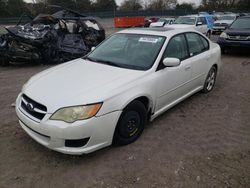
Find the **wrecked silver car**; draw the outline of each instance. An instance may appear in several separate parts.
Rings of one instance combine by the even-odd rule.
[[[96,46],[105,39],[105,32],[102,26],[95,18],[89,17],[69,9],[65,9],[50,15],[44,14],[40,14],[30,22],[24,25],[17,24],[16,26],[6,27],[7,34],[0,36],[0,64],[7,65],[11,62],[28,62],[28,61],[46,64],[53,63],[60,63],[86,55],[91,49],[91,48]]]

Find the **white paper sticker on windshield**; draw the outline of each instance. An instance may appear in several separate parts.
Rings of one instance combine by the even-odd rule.
[[[139,42],[144,42],[153,43],[157,43],[158,42],[158,38],[142,37],[139,39]]]

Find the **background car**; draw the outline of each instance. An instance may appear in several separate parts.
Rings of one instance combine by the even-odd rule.
[[[245,17],[240,17],[232,23],[232,25],[227,29],[223,32],[221,34],[217,42],[220,46],[223,53],[225,53],[228,49],[237,48],[245,49],[249,50],[250,48],[250,16],[243,16]]]
[[[210,37],[212,28],[213,26],[214,21],[211,15],[203,14],[201,15],[195,15],[181,16],[176,19],[174,23],[170,26],[168,27],[175,28],[186,28],[193,29],[202,33],[209,37]]]
[[[158,17],[150,17],[152,18],[147,18],[144,23],[144,27],[149,27],[151,23],[157,22],[159,19]]]
[[[21,126],[34,140],[51,149],[68,154],[78,154],[89,153],[112,144],[123,145],[129,144],[140,138],[147,120],[151,121],[170,108],[197,92],[202,91],[207,94],[214,88],[216,77],[221,65],[220,47],[198,32],[190,29],[155,28],[144,29],[136,28],[118,32],[107,39],[85,57],[51,68],[32,77],[24,86],[16,101],[16,112]]]
[[[175,22],[175,18],[160,18],[158,21],[150,24],[150,27],[162,27],[166,25],[170,25],[173,24],[174,20]]]
[[[212,34],[220,33],[229,27],[237,17],[237,15],[233,14],[229,14],[231,15],[223,15],[217,18],[219,19],[215,21],[212,29]]]

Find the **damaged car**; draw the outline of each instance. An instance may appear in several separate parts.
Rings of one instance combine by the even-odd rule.
[[[96,46],[105,39],[105,31],[101,24],[93,17],[89,17],[75,11],[68,9],[64,9],[52,14],[40,14],[30,22],[23,25],[18,24],[15,26],[6,27],[7,34],[0,36],[0,64],[7,65],[11,62],[34,62],[46,64],[55,63],[60,63],[84,56],[91,51],[91,48]]]

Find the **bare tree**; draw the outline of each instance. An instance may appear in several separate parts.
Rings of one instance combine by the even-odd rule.
[[[125,0],[121,5],[121,10],[137,10],[142,9],[142,5],[140,0]]]
[[[163,10],[171,8],[175,5],[177,4],[177,0],[151,0],[149,3],[148,8],[154,10]]]

